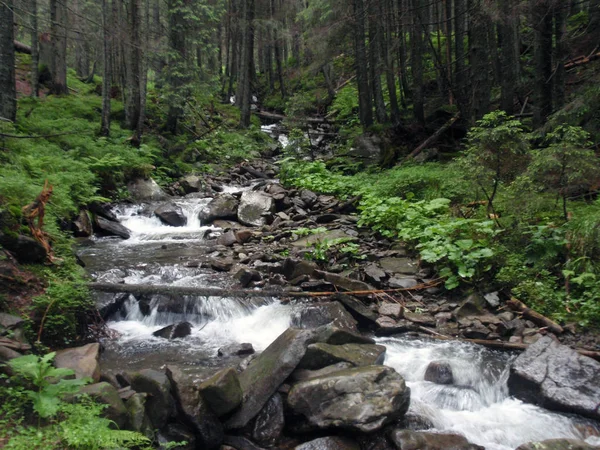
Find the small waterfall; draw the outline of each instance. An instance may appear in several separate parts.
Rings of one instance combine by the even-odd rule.
[[[411,404],[409,412],[430,421],[436,431],[463,434],[469,441],[483,446],[488,450],[512,450],[526,442],[558,438],[584,439],[593,440],[598,438],[588,436],[588,431],[598,427],[591,422],[554,413],[509,397],[506,383],[508,378],[508,366],[515,356],[505,352],[492,351],[485,348],[464,343],[386,338],[377,341],[388,348],[385,364],[396,369],[406,380],[411,390]],[[440,385],[423,380],[428,364],[433,361],[443,361],[450,364],[454,378],[454,385]]]

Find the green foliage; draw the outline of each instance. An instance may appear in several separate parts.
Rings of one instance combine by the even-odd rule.
[[[42,357],[28,355],[13,359],[8,363],[16,375],[8,383],[0,386],[0,399],[4,400],[0,412],[0,425],[9,441],[4,448],[14,450],[27,450],[31,448],[56,449],[72,449],[91,450],[132,448],[149,449],[150,440],[138,432],[113,429],[113,422],[101,416],[106,406],[95,402],[87,396],[79,396],[76,402],[66,401],[65,396],[72,396],[78,393],[81,387],[91,380],[87,379],[65,379],[74,375],[74,371],[70,369],[54,368],[51,363],[56,353],[50,353]],[[25,398],[30,401],[39,419],[37,425],[29,424],[24,408]],[[37,389],[27,389],[30,384]]]
[[[293,234],[300,237],[307,236],[314,234],[322,233],[327,231],[327,228],[324,227],[310,228],[301,227],[294,230],[292,230],[292,235]]]
[[[336,115],[338,120],[343,121],[348,126],[354,125],[359,123],[358,114],[358,93],[357,86],[351,83],[339,90],[330,108],[330,112]]]
[[[360,254],[360,246],[354,242],[352,238],[338,238],[336,239],[330,239],[318,240],[310,245],[311,249],[309,253],[305,254],[305,258],[320,262],[326,262],[330,260],[337,260],[344,257],[351,259],[358,260],[364,259],[366,257]]]

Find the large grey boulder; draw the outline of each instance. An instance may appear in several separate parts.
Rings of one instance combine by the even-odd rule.
[[[130,230],[122,224],[118,222],[111,221],[99,216],[94,216],[93,227],[96,233],[100,235],[107,236],[116,236],[120,237],[124,239],[129,239],[131,234]]]
[[[368,366],[382,364],[385,356],[386,347],[380,345],[366,344],[355,344],[333,345],[322,343],[316,343],[308,346],[306,353],[298,365],[299,368],[313,370],[318,369],[341,362],[348,362],[355,366]]]
[[[184,214],[182,208],[174,203],[165,203],[157,208],[154,213],[162,222],[168,225],[175,227],[181,227],[187,225],[187,218]]]
[[[147,202],[160,201],[168,199],[169,195],[165,193],[159,185],[152,179],[145,179],[139,178],[127,184],[127,188],[133,200],[139,202]]]
[[[171,418],[175,417],[176,411],[175,401],[171,393],[171,384],[166,374],[152,369],[146,369],[128,375],[131,382],[131,388],[137,392],[148,394],[146,405],[146,410],[152,423],[155,428],[162,428]]]
[[[256,417],[253,429],[252,436],[255,441],[264,446],[273,447],[278,441],[282,433],[285,424],[284,413],[284,407],[282,398],[279,393],[275,393],[267,402]]]
[[[92,378],[93,382],[98,382],[100,378],[100,369],[99,362],[100,344],[96,343],[92,343],[79,347],[66,349],[57,351],[55,356],[54,363],[57,368],[66,368],[74,370],[76,378],[80,379],[86,377]]]
[[[179,183],[187,194],[194,192],[200,192],[204,186],[204,183],[202,178],[198,176],[194,175],[187,175],[179,181]]]
[[[218,416],[222,416],[232,411],[240,405],[242,401],[242,393],[238,376],[235,370],[231,368],[227,368],[220,371],[198,386],[198,390],[211,408]]]
[[[292,412],[305,418],[310,426],[322,429],[335,427],[369,433],[377,430],[386,424],[398,419],[406,413],[410,399],[410,390],[401,376],[391,368],[383,366],[368,366],[339,371],[332,374],[295,384],[290,391],[287,400],[289,406]]]
[[[242,193],[237,213],[239,220],[242,224],[250,226],[261,226],[267,224],[267,216],[275,211],[275,203],[273,198],[265,193],[252,191],[246,191]]]
[[[243,404],[224,425],[228,429],[243,428],[251,419],[255,417],[269,399],[294,370],[304,355],[309,344],[318,341],[323,332],[322,330],[301,330],[290,328],[283,333],[256,358],[250,364],[239,376],[241,386],[243,394]]]
[[[357,331],[356,321],[340,303],[335,301],[330,302],[307,305],[300,310],[294,313],[292,317],[292,326],[305,329],[315,328],[330,323],[342,329],[347,329],[351,331]]]
[[[82,387],[80,393],[89,395],[99,403],[107,406],[102,413],[105,417],[115,422],[115,423],[121,430],[128,426],[129,422],[129,414],[125,405],[121,399],[116,388],[107,382],[101,382],[99,383],[91,384]]]
[[[467,441],[466,437],[456,434],[449,434],[435,433],[398,429],[394,429],[389,434],[389,436],[399,450],[484,450],[484,447],[473,444]]]
[[[197,447],[208,450],[218,450],[223,442],[224,436],[223,428],[217,416],[204,399],[196,387],[198,374],[193,372],[184,371],[179,366],[168,366],[166,369],[166,374],[172,386],[172,393],[174,397],[179,419],[190,426],[196,435]]]
[[[589,444],[583,441],[571,439],[552,439],[544,441],[532,442],[520,445],[516,450],[598,450],[600,447]]]
[[[340,437],[335,436],[331,437],[322,437],[302,444],[294,448],[294,450],[360,450],[360,445],[355,440],[345,437]]]
[[[590,358],[579,354],[571,348],[561,344],[546,335],[532,345],[513,362],[510,369],[508,384],[510,394],[524,401],[540,405],[549,409],[580,414],[598,420],[600,419],[600,363]]]
[[[225,193],[226,194],[220,194],[213,198],[203,210],[199,213],[199,218],[203,224],[209,224],[218,219],[231,220],[237,220],[237,213],[239,202],[233,195]]]
[[[93,234],[92,223],[89,216],[88,211],[82,209],[77,216],[73,221],[73,232],[76,237],[89,237]]]
[[[153,432],[152,425],[148,416],[146,413],[145,407],[147,395],[142,393],[134,393],[127,401],[125,405],[129,415],[129,425],[132,430],[143,434],[149,438],[153,438]]]

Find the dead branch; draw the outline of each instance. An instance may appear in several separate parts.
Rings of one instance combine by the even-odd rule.
[[[507,302],[507,306],[516,311],[521,313],[525,318],[530,320],[536,324],[540,326],[545,327],[550,331],[556,334],[562,334],[564,330],[562,327],[550,319],[535,311],[531,309],[521,301],[513,297]]]
[[[30,46],[28,46],[25,44],[15,40],[14,43],[15,51],[20,53],[31,54],[32,50]]]
[[[401,164],[406,162],[411,159],[412,159],[433,143],[449,128],[460,118],[460,112],[458,112],[431,136],[422,143],[414,150],[410,154],[405,157]]]
[[[42,246],[46,251],[48,259],[51,263],[54,259],[53,253],[49,242],[49,235],[43,230],[44,224],[45,208],[52,194],[53,188],[46,179],[43,189],[37,198],[30,204],[22,208],[23,216],[27,222],[32,235]]]

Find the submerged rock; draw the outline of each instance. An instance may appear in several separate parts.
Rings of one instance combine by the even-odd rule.
[[[510,368],[508,384],[510,394],[524,401],[540,405],[549,409],[580,414],[598,420],[600,417],[600,363],[588,357],[580,355],[571,348],[561,344],[546,335],[532,345],[514,361]]]
[[[484,447],[470,443],[465,437],[457,434],[446,434],[394,429],[389,436],[399,450],[485,450]]]
[[[332,374],[295,384],[289,392],[287,401],[291,411],[304,417],[312,427],[323,429],[334,427],[369,433],[379,429],[384,425],[398,419],[405,414],[409,406],[410,392],[402,377],[391,368],[383,366],[369,366],[338,371]]]
[[[174,339],[183,338],[191,334],[192,325],[188,322],[178,322],[180,323],[170,325],[156,331],[152,333],[154,337],[159,337],[171,340]]]
[[[449,363],[444,361],[432,361],[427,367],[424,377],[424,381],[429,381],[437,384],[441,384],[446,385],[453,384],[453,374],[452,369]]]
[[[187,225],[187,219],[182,210],[179,206],[173,203],[166,203],[157,208],[154,213],[162,222],[168,225],[175,227],[181,227]]]

